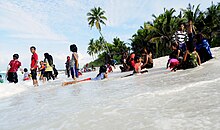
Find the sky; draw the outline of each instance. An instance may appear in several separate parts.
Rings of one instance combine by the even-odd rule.
[[[100,6],[106,12],[105,16],[109,19],[106,22],[106,26],[102,26],[103,35],[108,42],[112,42],[113,38],[118,37],[125,42],[129,42],[129,38],[142,26],[144,22],[153,20],[152,14],[158,15],[164,11],[164,8],[170,9],[175,7],[177,14],[181,8],[185,8],[190,3],[196,5],[201,4],[199,9],[204,10],[211,5],[212,0],[137,0],[0,0],[0,70],[5,70],[14,53],[18,53],[20,56],[19,60],[22,62],[22,68],[29,68],[30,64],[31,54],[29,50],[30,46],[35,46],[40,60],[43,60],[43,54],[47,52],[52,55],[54,59],[54,63],[58,69],[64,69],[65,65],[66,57],[72,53],[69,50],[69,46],[74,43],[78,46],[79,54],[79,62],[81,66],[93,60],[92,57],[87,54],[88,41],[93,38],[98,40],[99,34],[96,28],[89,28],[86,15],[90,10],[91,8]],[[217,4],[217,1],[213,2]]]

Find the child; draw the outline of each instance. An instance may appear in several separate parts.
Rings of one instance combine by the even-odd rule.
[[[0,83],[4,83],[4,80],[2,79],[2,75],[0,75]]]
[[[144,48],[141,52],[143,59],[143,64],[141,68],[143,69],[145,68],[149,69],[147,68],[153,68],[153,56],[151,52],[146,48]]]
[[[94,81],[106,79],[108,76],[107,72],[105,71],[107,71],[107,67],[103,65],[104,66],[100,66],[99,73],[95,78],[88,78],[83,80],[77,81],[64,82],[62,85],[62,86],[71,85],[69,84],[74,84],[85,81],[94,80]]]
[[[180,55],[181,52],[179,48],[178,50],[178,45],[175,41],[173,44],[172,42],[171,49],[172,47],[172,52],[169,57],[169,59],[167,63],[167,69],[170,68],[172,69],[173,68],[179,64],[179,60],[181,60]]]
[[[196,49],[193,44],[190,44],[190,42],[187,42],[187,48],[186,52],[184,56],[184,64],[183,68],[185,69],[194,68],[201,64],[201,62],[200,57],[196,51]]]
[[[66,66],[66,74],[69,79],[70,75],[70,56],[67,56],[67,60],[65,64]]]
[[[11,60],[8,67],[7,76],[7,80],[11,83],[18,83],[18,77],[17,72],[20,67],[21,69],[21,63],[22,62],[18,61],[19,55],[18,54],[14,54],[13,56],[13,60]],[[22,69],[19,70],[22,71]]]
[[[134,73],[141,73],[141,66],[143,65],[141,57],[137,56],[135,58],[135,62]]]
[[[24,71],[24,76],[23,81],[30,80],[30,73],[29,73],[27,68],[25,68]]]
[[[30,71],[31,69],[31,74],[33,82],[33,84],[35,87],[38,86],[37,75],[38,61],[38,56],[36,52],[36,47],[32,46],[31,48],[30,46],[30,50],[32,54],[31,61],[31,66]]]
[[[78,50],[76,45],[74,44],[70,46],[70,50],[72,53],[72,57],[70,61],[70,66],[71,74],[73,79],[76,80],[77,77],[78,79],[78,64],[79,66],[78,61],[78,57],[77,50]]]
[[[45,72],[45,68],[46,68],[43,61],[40,61],[40,69],[39,67],[40,75],[40,80],[41,80],[45,81],[43,77]]]

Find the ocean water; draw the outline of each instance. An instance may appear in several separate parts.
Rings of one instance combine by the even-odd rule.
[[[155,67],[147,73],[130,77],[120,78],[132,72],[121,73],[117,70],[110,74],[108,80],[98,81],[91,81],[63,87],[61,85],[63,81],[68,81],[64,75],[60,75],[58,80],[49,82],[42,84],[37,88],[32,87],[31,81],[25,82],[21,82],[18,84],[0,84],[0,130],[65,130],[69,129],[80,130],[146,130],[202,130],[216,130],[220,129],[220,61],[220,48],[216,48],[212,50],[216,58],[194,69],[186,70],[182,70],[175,72],[170,72],[165,69],[167,57],[160,58],[155,60]],[[93,72],[82,75],[81,79],[95,76],[97,72]]]

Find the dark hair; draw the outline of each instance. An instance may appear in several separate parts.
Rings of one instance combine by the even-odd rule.
[[[99,74],[95,77],[97,77],[101,75],[101,73],[106,73],[107,69],[108,68],[104,65],[100,66],[99,70]]]
[[[187,49],[191,54],[195,49],[195,47],[191,42],[187,41],[186,43]]]
[[[32,49],[36,50],[36,47],[32,46],[29,48]]]
[[[0,75],[0,78],[2,78],[2,75]]]
[[[18,54],[15,54],[14,53],[13,58],[18,59],[19,57],[19,55]]]
[[[73,45],[70,45],[70,51],[74,52],[78,52],[76,51],[78,50],[76,45],[75,44],[71,44]]]
[[[199,42],[200,43],[203,39],[203,35],[200,33],[199,33],[195,36],[195,40],[196,38],[198,43]]]
[[[134,61],[137,62],[138,62],[138,60],[142,57],[138,56],[135,56]]]
[[[24,68],[24,72],[28,72],[28,69],[26,68]]]
[[[179,27],[182,25],[186,26],[185,25],[185,23],[181,22],[178,24],[178,28]]]

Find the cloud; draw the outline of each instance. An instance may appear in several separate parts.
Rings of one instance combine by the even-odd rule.
[[[12,4],[8,2],[0,3],[0,14],[4,14],[2,15],[1,16],[0,25],[0,29],[3,30],[4,30],[8,33],[8,37],[12,38],[29,39],[35,39],[61,41],[68,41],[66,40],[68,39],[61,35],[59,35],[55,33],[47,26],[42,23],[36,19],[29,13],[25,11],[20,7],[14,4]]]

